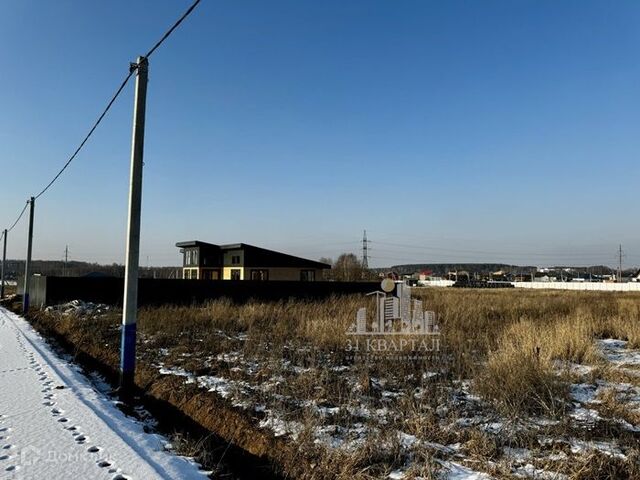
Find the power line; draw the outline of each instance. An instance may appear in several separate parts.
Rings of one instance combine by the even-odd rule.
[[[128,73],[100,115],[94,123],[89,131],[77,148],[54,177],[34,198],[38,200],[44,193],[48,191],[77,156],[102,121],[117,99],[138,67],[138,64],[131,64]],[[146,58],[152,55],[175,30],[189,15],[195,8],[199,4],[201,0],[196,0],[186,11],[147,53]],[[24,214],[28,205],[28,201],[17,219],[7,231],[11,231],[17,224]]]
[[[81,143],[61,169],[42,191],[35,196],[36,200],[47,191],[56,181],[76,157],[94,132],[114,103],[124,88],[135,71],[135,68],[130,68],[129,72],[105,108]]]
[[[470,250],[436,247],[412,245],[375,241],[369,241],[371,243],[401,248],[408,248],[429,251],[431,250],[445,252],[445,253],[493,255],[510,256],[532,256],[547,257],[570,256],[575,256],[584,257],[588,256],[595,257],[603,257],[606,255],[599,253],[579,253],[575,252],[567,253],[520,253],[500,251],[488,251]]]
[[[24,214],[29,204],[28,200],[25,204],[25,205],[15,221],[7,230],[7,232],[11,232],[12,230],[17,224],[20,220]]]
[[[148,52],[144,57],[149,58],[155,51],[173,32],[187,17],[195,8],[199,4],[201,0],[196,0],[187,10],[175,23],[162,37]]]

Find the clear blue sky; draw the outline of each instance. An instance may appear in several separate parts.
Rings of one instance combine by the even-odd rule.
[[[614,263],[618,243],[624,244],[627,265],[640,263],[640,213],[638,194],[640,170],[640,4],[636,1],[331,1],[248,1],[204,0],[195,12],[151,59],[144,178],[142,264],[178,264],[176,241],[198,239],[218,243],[243,241],[315,258],[357,249],[364,228],[370,233],[372,265],[449,261],[503,261],[524,264]],[[147,50],[190,3],[184,0],[85,2],[21,0],[0,5],[0,225],[10,225],[28,196],[40,190],[64,163],[128,70],[128,62]],[[67,243],[73,259],[122,263],[124,255],[133,84],[129,86],[89,144],[58,183],[36,203],[35,258],[60,259]],[[25,221],[10,234],[9,257],[24,258]]]

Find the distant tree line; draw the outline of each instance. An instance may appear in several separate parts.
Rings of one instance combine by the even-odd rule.
[[[113,263],[109,265],[78,261],[68,261],[65,266],[65,261],[55,260],[33,260],[31,270],[33,274],[39,274],[45,276],[77,276],[96,275],[116,277],[124,277],[124,265]],[[181,267],[140,267],[139,274],[141,278],[181,278]],[[8,280],[14,280],[24,274],[25,260],[7,260],[5,275]]]
[[[377,274],[370,269],[364,268],[361,260],[354,253],[343,253],[337,257],[335,261],[330,258],[322,258],[318,261],[328,264],[332,266],[331,270],[324,270],[324,280],[337,281],[371,281],[378,278]]]

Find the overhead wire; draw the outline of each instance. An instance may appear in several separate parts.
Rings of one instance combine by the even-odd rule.
[[[13,229],[18,223],[24,214],[29,204],[29,202],[28,200],[25,204],[25,205],[15,221],[14,222],[7,230],[7,232],[11,232]]]
[[[149,58],[155,51],[175,30],[191,13],[200,2],[202,0],[196,0],[185,12],[174,24],[148,52],[145,56],[145,58]]]
[[[80,144],[60,170],[54,177],[34,198],[37,199],[45,193],[57,180],[67,168],[75,158],[95,131],[120,94],[124,89],[129,80],[135,71],[135,68],[130,68],[129,72],[120,85],[115,93],[111,98],[107,105]]]
[[[88,132],[79,145],[62,167],[52,179],[38,194],[34,196],[34,199],[38,199],[51,188],[78,155],[87,142],[93,134],[124,89],[130,79],[138,68],[138,64],[130,64],[129,71],[120,85]],[[146,54],[145,58],[151,56],[162,44],[190,14],[200,2],[202,0],[196,0],[185,12],[163,35]],[[27,202],[15,222],[6,231],[10,231],[16,226],[26,211],[29,202]]]
[[[446,253],[461,254],[499,255],[504,256],[529,256],[546,257],[569,256],[575,256],[584,257],[588,256],[593,257],[603,257],[609,254],[597,253],[580,253],[576,252],[566,253],[535,253],[531,252],[527,253],[520,252],[522,253],[499,251],[490,251],[474,250],[458,249],[442,247],[423,246],[384,242],[370,240],[370,243],[385,246],[396,247],[399,249],[403,249],[407,248],[428,251],[432,250]],[[382,250],[391,250],[386,248],[382,248]]]

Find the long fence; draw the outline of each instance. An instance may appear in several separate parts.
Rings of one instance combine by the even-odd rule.
[[[594,282],[537,282],[512,282],[516,288],[545,289],[575,290],[580,291],[604,291],[621,292],[640,291],[640,282],[616,283]]]
[[[227,298],[234,302],[245,302],[251,299],[269,301],[285,300],[290,298],[303,299],[317,299],[326,298],[332,295],[360,294],[369,293],[379,289],[379,282],[341,282],[259,281],[156,279],[139,279],[139,305],[161,305],[165,304],[180,305],[197,304],[220,298]],[[31,304],[36,307],[60,304],[73,300],[77,300],[114,305],[122,305],[124,279],[109,277],[71,277],[35,276],[30,278]],[[18,281],[18,294],[22,293],[23,281]]]
[[[535,282],[510,282],[517,288],[540,289],[552,289],[582,291],[600,291],[623,292],[640,291],[640,282],[613,283],[597,282]],[[451,287],[455,282],[447,280],[436,280],[434,281],[427,281],[419,282],[419,286],[444,287]]]

